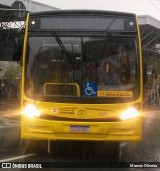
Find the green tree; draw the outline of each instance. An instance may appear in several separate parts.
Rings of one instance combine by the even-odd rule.
[[[3,79],[19,79],[21,75],[21,66],[15,62],[8,62],[6,65],[6,71],[3,77]]]

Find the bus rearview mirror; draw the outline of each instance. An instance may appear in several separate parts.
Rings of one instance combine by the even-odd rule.
[[[15,38],[14,43],[13,49],[13,53],[12,57],[13,61],[20,61],[22,56],[22,47],[23,39]]]

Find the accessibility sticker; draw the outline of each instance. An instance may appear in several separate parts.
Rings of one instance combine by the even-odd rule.
[[[94,82],[83,82],[83,96],[97,96],[97,84]]]

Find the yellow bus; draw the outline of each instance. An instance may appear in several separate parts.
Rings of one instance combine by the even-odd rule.
[[[61,140],[122,142],[125,141],[141,141],[142,137],[142,111],[143,89],[143,76],[141,46],[139,29],[136,15],[130,13],[114,12],[94,10],[59,10],[57,11],[28,14],[26,24],[21,61],[22,65],[21,102],[23,112],[21,118],[21,138],[31,140]],[[19,55],[16,59],[20,60]]]

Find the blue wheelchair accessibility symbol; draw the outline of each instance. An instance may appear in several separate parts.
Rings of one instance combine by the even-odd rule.
[[[97,84],[94,82],[84,82],[83,85],[83,95],[86,96],[97,96]]]

